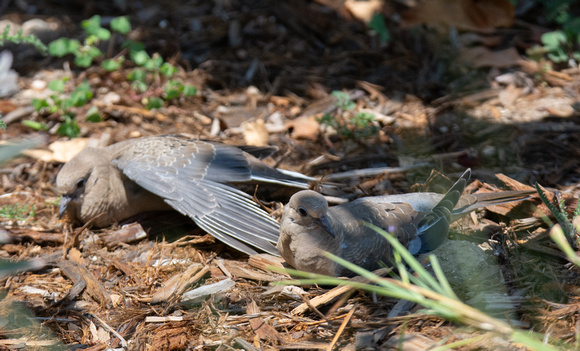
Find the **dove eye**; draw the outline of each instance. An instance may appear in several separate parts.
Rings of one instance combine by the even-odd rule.
[[[299,212],[300,216],[304,217],[308,215],[307,211],[302,207],[299,207],[298,210],[298,214]]]
[[[81,178],[77,180],[76,185],[77,189],[84,188],[86,184],[86,180],[85,178]]]

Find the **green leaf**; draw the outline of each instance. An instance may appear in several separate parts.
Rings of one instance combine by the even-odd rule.
[[[40,111],[42,108],[49,107],[49,104],[47,100],[45,99],[39,99],[36,98],[32,99],[32,104],[33,108],[37,111]]]
[[[102,53],[98,48],[94,47],[89,47],[86,51],[85,50],[86,54],[93,58],[95,58],[101,55],[102,55]]]
[[[78,85],[76,89],[72,92],[70,96],[67,100],[70,101],[70,105],[78,107],[83,106],[91,99],[93,95],[90,89],[90,86],[86,80],[82,83]]]
[[[92,106],[87,112],[86,116],[86,120],[89,122],[98,122],[102,121],[102,117],[97,107],[96,106]]]
[[[89,19],[82,21],[81,25],[84,29],[86,34],[91,35],[97,35],[98,37],[97,32],[102,28],[100,24],[101,20],[101,18],[99,15],[95,15]]]
[[[195,86],[191,85],[184,85],[183,90],[183,95],[187,97],[191,96],[195,96],[197,93],[197,89]]]
[[[30,120],[23,120],[22,123],[23,125],[33,129],[42,131],[46,131],[49,129],[47,124]]]
[[[122,17],[117,17],[112,20],[111,23],[111,29],[125,35],[126,34],[131,30],[131,25],[127,17],[125,16],[120,16]]]
[[[130,57],[133,62],[139,66],[142,66],[146,64],[149,60],[149,55],[143,50],[139,50],[141,51],[131,51],[130,53]]]
[[[356,105],[355,103],[350,100],[350,96],[348,93],[341,91],[334,91],[330,94],[335,98],[335,105],[343,110],[352,110]]]
[[[179,97],[180,93],[180,90],[173,88],[167,87],[166,85],[165,90],[165,97],[164,95],[165,100],[171,100]]]
[[[568,59],[568,57],[565,52],[561,49],[558,49],[555,51],[547,54],[548,58],[554,62],[558,63],[567,61]]]
[[[566,36],[563,31],[558,30],[558,31],[549,32],[542,35],[541,40],[545,48],[549,51],[553,51],[562,47],[567,41]]]
[[[104,60],[101,65],[104,69],[110,72],[115,71],[120,69],[122,64],[124,61],[124,56],[119,56],[121,57],[110,59]]]
[[[48,49],[49,54],[56,57],[63,57],[69,54],[74,53],[78,51],[81,43],[77,40],[65,38],[60,38],[50,43]]]
[[[161,98],[157,97],[149,97],[146,102],[146,108],[149,110],[155,108],[161,108],[163,105],[163,101]]]
[[[169,80],[165,85],[164,87],[165,95],[164,99],[169,100],[174,99],[179,97],[183,88],[183,84],[177,81],[171,80]]]
[[[160,70],[162,74],[168,77],[172,77],[177,71],[177,68],[172,65],[169,63],[166,62],[161,65]]]
[[[57,130],[57,133],[61,135],[70,137],[71,138],[77,137],[80,133],[80,129],[76,121],[72,118],[68,116],[65,116],[65,122],[63,122]]]
[[[382,43],[387,43],[390,39],[390,33],[386,26],[384,18],[382,14],[376,13],[375,13],[371,19],[369,23],[369,27],[376,32],[381,40]]]
[[[141,93],[145,92],[148,88],[147,83],[146,85],[143,81],[137,80],[139,81],[133,81],[131,85],[134,90],[140,93]]]
[[[61,79],[62,80],[56,80],[49,82],[48,86],[50,90],[61,93],[64,92],[65,86],[65,80]]]
[[[111,34],[109,30],[105,28],[99,28],[95,34],[100,40],[109,40],[111,36]]]
[[[151,71],[153,71],[159,69],[163,63],[163,61],[162,57],[157,54],[154,54],[153,57],[145,62],[144,67],[145,68]]]
[[[143,82],[146,80],[147,74],[144,69],[137,68],[131,71],[130,71],[127,77],[128,80],[131,81],[138,81]]]
[[[359,112],[351,119],[351,123],[357,128],[363,128],[367,126],[372,123],[375,119],[375,118],[374,114],[367,112]]]
[[[131,52],[135,51],[135,52],[139,51],[143,51],[145,50],[145,46],[143,43],[130,40],[127,40],[122,44],[122,48],[126,48]]]
[[[86,68],[91,66],[93,59],[94,58],[86,53],[79,53],[75,58],[75,64],[80,67]]]

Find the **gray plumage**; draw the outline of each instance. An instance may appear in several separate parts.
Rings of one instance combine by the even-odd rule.
[[[329,252],[369,270],[379,268],[381,261],[389,265],[393,257],[392,248],[380,234],[362,223],[367,222],[394,234],[399,241],[413,254],[431,251],[441,244],[447,237],[450,223],[478,208],[513,201],[518,201],[528,198],[532,192],[520,191],[511,191],[488,194],[462,195],[471,173],[469,168],[444,195],[429,192],[367,197],[358,199],[349,203],[329,208],[327,202],[323,196],[311,190],[305,190],[294,194],[285,208],[282,219],[280,236],[277,247],[282,257],[291,265],[297,269],[315,273],[337,276],[353,274],[324,256],[324,251]]]
[[[57,190],[63,195],[61,202],[60,215],[67,211],[74,217],[84,223],[92,219],[95,226],[104,227],[143,212],[161,210],[174,209],[192,218],[197,225],[221,241],[247,254],[256,254],[256,249],[277,255],[274,245],[279,237],[279,224],[255,203],[249,195],[231,186],[232,183],[265,182],[307,189],[310,178],[297,173],[279,170],[266,165],[255,157],[237,147],[176,136],[153,136],[128,140],[103,148],[86,148],[63,166],[56,179]]]

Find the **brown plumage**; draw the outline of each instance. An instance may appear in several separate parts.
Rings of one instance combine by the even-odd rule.
[[[256,249],[277,255],[274,245],[279,237],[279,224],[255,203],[249,195],[230,185],[235,183],[256,182],[265,182],[306,189],[311,178],[295,173],[272,168],[238,147],[175,136],[153,136],[128,140],[103,148],[86,148],[63,166],[56,179],[57,189],[62,195],[60,214],[67,212],[83,223],[95,218],[93,226],[104,227],[142,212],[159,210],[174,209],[190,217],[203,229],[225,243],[247,254],[254,254]]]
[[[314,191],[306,190],[294,194],[285,208],[282,219],[280,236],[277,247],[282,257],[296,269],[333,276],[351,275],[352,273],[324,256],[324,252],[329,252],[369,270],[379,268],[381,261],[389,265],[393,257],[392,248],[384,238],[374,230],[362,223],[367,222],[394,234],[399,241],[414,254],[431,251],[441,244],[446,238],[449,230],[450,223],[475,209],[496,204],[527,199],[532,192],[520,191],[499,192],[490,194],[462,195],[471,173],[469,168],[445,195],[426,192],[361,198],[345,204],[329,208],[325,198]]]

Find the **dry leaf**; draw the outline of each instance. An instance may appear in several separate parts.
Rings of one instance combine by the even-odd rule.
[[[244,139],[246,144],[252,146],[267,146],[269,143],[269,134],[266,128],[265,123],[262,119],[258,119],[250,122],[244,122],[242,125],[244,132],[243,131]]]
[[[504,68],[516,65],[520,60],[520,56],[514,47],[498,51],[494,51],[482,46],[478,46],[476,47],[463,49],[461,50],[460,59],[471,64],[475,67],[491,67]]]
[[[498,97],[500,101],[504,107],[512,107],[515,101],[522,95],[523,89],[524,88],[518,88],[514,85],[513,84],[509,84],[506,88],[500,91]]]
[[[408,10],[402,14],[403,19],[402,26],[411,26],[419,24],[452,26],[464,30],[468,30],[488,33],[493,31],[497,27],[508,27],[513,24],[515,12],[514,7],[508,0],[490,0],[486,1],[468,0],[430,0],[420,2],[417,7]]]
[[[55,161],[64,163],[67,162],[87,146],[90,138],[76,138],[71,140],[61,141],[56,141],[48,146],[49,150],[32,149],[23,151],[22,153],[28,156],[47,162],[51,162]]]
[[[307,139],[315,141],[317,140],[320,132],[320,125],[316,120],[314,116],[301,116],[287,123],[286,126],[287,128],[292,129],[291,136],[296,139]]]
[[[354,0],[345,0],[344,6],[355,18],[364,22],[368,24],[371,20],[374,14],[378,12],[382,9],[384,1],[382,0],[370,0],[366,1]]]

